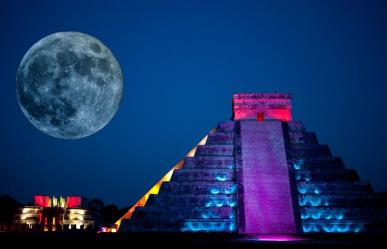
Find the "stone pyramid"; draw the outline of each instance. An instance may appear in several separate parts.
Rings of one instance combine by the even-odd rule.
[[[122,217],[117,222],[112,230],[122,232],[132,231],[233,232],[243,234],[291,234],[314,233],[354,233],[367,231],[367,227],[378,219],[384,211],[377,208],[375,197],[371,185],[360,180],[355,170],[347,169],[340,157],[333,156],[328,146],[319,144],[315,133],[306,130],[302,122],[292,120],[290,94],[233,94],[233,115],[231,121],[221,122],[204,138],[154,186]]]

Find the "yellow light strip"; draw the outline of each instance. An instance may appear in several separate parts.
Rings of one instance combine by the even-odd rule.
[[[114,227],[108,229],[107,232],[114,232],[118,231],[119,228],[123,219],[130,219],[136,208],[145,206],[150,194],[154,194],[157,195],[163,182],[169,182],[172,176],[174,171],[182,168],[184,163],[184,159],[182,159],[165,175],[140,199],[118,220],[115,222]],[[193,149],[186,154],[186,157],[194,157],[195,154],[198,146],[201,145],[205,145],[208,137],[208,135],[206,135]],[[214,128],[210,133],[214,132]]]

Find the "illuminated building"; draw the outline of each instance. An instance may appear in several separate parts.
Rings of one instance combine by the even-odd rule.
[[[385,214],[385,210],[377,208],[371,184],[362,182],[355,171],[345,167],[340,157],[333,156],[328,146],[319,144],[315,133],[307,131],[302,122],[292,120],[290,94],[234,94],[233,99],[233,115],[231,121],[221,122],[195,147],[180,161],[123,216],[115,224],[109,231],[177,231],[234,232],[242,234],[291,234],[314,233],[354,233],[367,231],[368,227]]]
[[[53,197],[36,195],[34,198],[34,206],[26,206],[22,208],[16,218],[16,222],[19,224],[26,224],[30,230],[38,228],[44,231],[60,231],[74,229],[78,230],[81,229],[92,229],[94,222],[88,212],[87,207],[87,200],[81,197],[69,196],[65,198],[61,196],[58,198],[54,196]]]

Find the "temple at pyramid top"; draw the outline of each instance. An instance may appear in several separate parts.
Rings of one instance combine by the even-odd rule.
[[[263,121],[266,119],[273,119],[287,122],[292,120],[291,109],[291,94],[269,93],[238,93],[233,95],[233,120],[253,119],[257,119],[259,121]]]

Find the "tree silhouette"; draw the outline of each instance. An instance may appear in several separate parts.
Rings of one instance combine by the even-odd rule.
[[[11,196],[3,194],[3,195],[0,196],[0,223],[12,223],[16,213],[17,213],[19,208],[22,207],[22,204],[17,201],[13,198]]]

